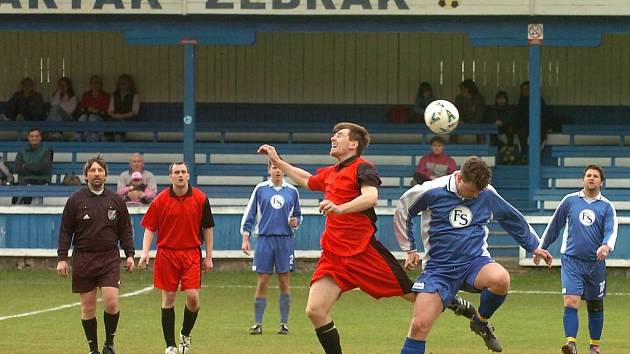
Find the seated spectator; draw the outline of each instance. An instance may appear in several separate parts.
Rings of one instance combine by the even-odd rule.
[[[530,89],[529,81],[526,81],[520,84],[520,95],[515,119],[514,120],[513,125],[515,133],[518,134],[522,163],[526,163],[526,159],[528,152],[529,124],[529,87]],[[550,124],[549,120],[549,116],[544,98],[541,96],[540,108],[541,114],[540,122],[541,120],[541,144],[546,139],[546,135],[549,129]]]
[[[29,121],[42,120],[44,111],[43,96],[35,90],[35,83],[31,78],[25,77],[20,84],[20,90],[15,92],[8,101],[6,109],[4,113],[1,117],[6,120],[21,121]]]
[[[103,120],[107,113],[109,106],[110,96],[102,90],[102,81],[101,77],[97,75],[90,76],[90,90],[83,94],[79,106],[79,114],[78,122],[94,122]],[[86,136],[87,141],[97,141],[99,136],[95,133],[91,133]],[[75,135],[75,140],[80,140],[80,134]]]
[[[424,112],[428,104],[436,100],[436,98],[433,93],[432,87],[429,83],[425,81],[419,85],[417,95],[415,101],[413,110],[416,115],[416,122],[424,122]]]
[[[149,204],[153,199],[157,193],[157,184],[154,175],[150,172],[144,169],[144,157],[139,153],[134,153],[129,162],[129,170],[122,172],[119,177],[117,185],[117,193],[123,197],[127,201],[135,203]],[[134,182],[134,174],[136,177],[140,176],[142,180]]]
[[[42,185],[50,183],[52,168],[52,164],[53,152],[41,144],[42,138],[42,134],[40,128],[33,128],[28,131],[28,144],[23,151],[17,153],[15,164],[15,170],[18,176],[18,184],[23,185]],[[11,200],[13,204],[31,204],[33,197],[15,197]]]
[[[445,153],[444,152],[445,140],[439,136],[433,136],[431,140],[431,152],[423,156],[420,160],[417,166],[412,180],[411,185],[420,184],[430,180],[453,173],[457,167],[454,159]]]
[[[108,120],[119,121],[124,121],[136,119],[139,113],[140,107],[140,97],[136,90],[135,84],[131,76],[127,74],[124,74],[119,77],[116,88],[110,99],[108,109]],[[107,133],[106,136],[107,140],[121,141],[124,137],[124,132],[116,132],[114,133]]]
[[[10,185],[13,184],[13,179],[14,179],[13,175],[9,169],[6,165],[1,155],[0,157],[0,186]]]
[[[55,122],[68,121],[74,121],[74,114],[78,105],[78,99],[75,94],[71,80],[66,77],[62,77],[57,82],[57,88],[51,97],[50,103],[51,107],[48,116],[46,120]],[[49,140],[63,140],[63,136],[61,132],[54,132],[49,134]]]
[[[478,88],[474,81],[470,79],[467,79],[459,84],[460,94],[456,96],[454,103],[459,113],[461,123],[481,123],[483,122],[485,107],[485,102],[483,97],[479,92]],[[458,137],[455,135],[450,135],[450,143],[458,143]],[[477,136],[477,143],[481,144],[485,144],[485,138],[482,136]]]
[[[507,145],[512,146],[514,141],[514,132],[512,127],[514,116],[514,108],[509,103],[507,92],[503,91],[499,91],[496,95],[494,105],[488,107],[486,121],[495,125],[498,129],[499,134],[505,134],[507,141]],[[493,135],[491,141],[493,145],[503,145],[496,135]]]

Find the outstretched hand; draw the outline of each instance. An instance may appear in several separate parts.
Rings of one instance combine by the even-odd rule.
[[[537,248],[533,253],[534,256],[533,259],[535,265],[539,265],[541,258],[543,259],[547,266],[547,267],[551,268],[553,259],[553,256],[546,250],[541,248]]]
[[[267,155],[270,161],[277,161],[279,158],[278,154],[274,146],[268,145],[269,144],[264,144],[259,147],[257,151],[259,154],[263,154]]]

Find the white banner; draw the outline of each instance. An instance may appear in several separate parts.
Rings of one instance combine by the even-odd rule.
[[[222,14],[295,15],[446,15],[454,16],[471,15],[600,15],[630,15],[630,4],[624,0],[609,0],[604,3],[600,0],[579,1],[557,0],[461,0],[457,1],[447,0],[442,2],[444,6],[437,0],[0,0],[0,14],[74,14],[78,15],[95,14],[153,14],[176,15]]]

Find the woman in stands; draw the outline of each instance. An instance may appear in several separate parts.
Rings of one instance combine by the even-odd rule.
[[[110,98],[108,110],[108,120],[119,121],[126,121],[136,119],[139,113],[140,107],[140,97],[136,89],[133,78],[127,74],[122,74],[118,79],[116,89]],[[109,140],[120,141],[124,139],[124,132],[115,132],[113,133],[106,133],[106,138]]]
[[[51,107],[46,121],[60,122],[63,121],[70,121],[74,120],[74,114],[78,105],[78,99],[75,94],[71,80],[67,77],[62,77],[57,82],[57,89],[53,94],[50,101]],[[59,132],[54,132],[49,135],[49,140],[63,140],[63,135]]]

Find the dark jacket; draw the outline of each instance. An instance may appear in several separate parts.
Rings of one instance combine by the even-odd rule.
[[[24,120],[28,121],[37,120],[42,120],[44,117],[44,107],[43,98],[41,94],[37,92],[32,92],[30,96],[26,97],[23,90],[21,90],[14,93],[7,103],[7,106],[5,112],[6,117],[12,120],[16,120],[18,114],[22,115]]]
[[[40,144],[34,149],[29,143],[23,151],[18,153],[16,157],[15,165],[19,183],[24,184],[34,180],[41,181],[50,182],[52,169],[52,151],[44,147],[44,145]]]
[[[101,195],[96,194],[85,187],[73,193],[69,198],[63,210],[59,237],[58,258],[61,262],[67,259],[71,243],[76,250],[80,250],[84,252],[102,252],[117,248],[120,242],[120,247],[124,250],[127,257],[134,256],[133,231],[127,207],[121,197],[115,193],[105,189]]]

